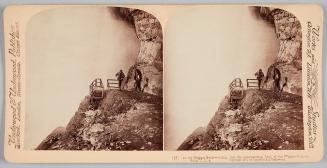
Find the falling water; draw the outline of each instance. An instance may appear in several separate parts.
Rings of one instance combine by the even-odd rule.
[[[112,16],[112,10],[109,10],[105,7],[64,7],[44,11],[32,17],[27,27],[26,37],[27,51],[26,61],[27,93],[27,108],[26,115],[25,148],[30,149],[34,148],[48,135],[57,127],[66,125],[77,110],[80,103],[88,93],[88,89],[89,85],[95,78],[100,77],[103,81],[109,78],[114,78],[115,73],[121,69],[126,73],[129,67],[134,63],[139,51],[139,42],[134,31],[133,27],[120,20]]]

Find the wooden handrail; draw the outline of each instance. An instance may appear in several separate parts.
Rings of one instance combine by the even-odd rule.
[[[250,87],[259,87],[259,84],[258,79],[246,79],[247,83],[247,87],[249,88]],[[255,85],[250,85],[252,84],[257,84]]]
[[[119,85],[118,87],[119,83],[117,79],[107,79],[107,88],[110,89],[119,89]],[[112,86],[115,85],[117,86]]]

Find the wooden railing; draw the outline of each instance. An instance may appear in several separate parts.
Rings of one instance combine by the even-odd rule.
[[[235,87],[243,87],[243,84],[240,78],[235,78],[230,84],[229,86],[230,90],[234,88]]]
[[[99,99],[103,98],[104,87],[101,79],[100,78],[96,78],[90,85],[89,88],[89,92],[91,93],[89,93],[92,99]]]
[[[107,88],[110,89],[119,89],[119,83],[117,79],[107,79]]]
[[[247,83],[247,88],[258,88],[259,86],[258,80],[256,79],[246,79]]]

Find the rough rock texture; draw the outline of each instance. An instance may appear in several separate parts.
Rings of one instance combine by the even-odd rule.
[[[149,81],[149,85],[144,89],[144,92],[157,95],[162,95],[162,91],[163,69],[163,62],[162,29],[160,23],[154,16],[144,11],[135,9],[122,8],[118,8],[117,13],[125,20],[132,24],[133,24],[137,36],[140,41],[140,50],[137,59],[136,63],[129,69],[126,80],[122,83],[124,83],[124,89],[128,90],[132,90],[135,88],[134,83],[134,73],[135,67],[141,70],[143,77],[141,84],[142,88],[146,83],[146,77]]]
[[[262,19],[266,21],[272,25],[275,29],[276,36],[280,42],[280,46],[279,51],[277,57],[277,62],[285,62],[290,63],[298,59],[303,59],[301,54],[302,50],[301,41],[302,43],[302,38],[301,25],[298,19],[292,14],[284,10],[276,8],[260,7],[254,7],[254,12]]]
[[[261,18],[271,23],[275,28],[276,35],[280,42],[276,63],[270,66],[267,72],[264,82],[263,87],[267,89],[273,89],[273,69],[274,67],[278,68],[281,72],[282,79],[280,83],[281,87],[285,82],[285,78],[289,79],[284,90],[284,91],[295,94],[302,95],[302,40],[301,25],[298,19],[292,14],[286,11],[280,9],[263,7],[257,7],[257,12]]]
[[[78,110],[67,125],[66,127],[60,127],[54,130],[36,149],[39,150],[163,150],[163,144],[162,140],[163,132],[162,97],[146,94],[139,94],[134,92],[113,90],[110,90],[106,92],[105,98],[101,101],[98,109],[94,110],[90,109],[89,99],[88,95],[81,103]]]
[[[139,64],[136,66],[132,66],[129,70],[127,74],[127,76],[123,82],[123,88],[130,91],[134,90],[135,86],[135,82],[134,78],[135,72],[135,67],[136,67],[142,72],[143,78],[141,83],[141,87],[144,88],[144,92],[151,94],[156,95],[162,96],[163,92],[163,74],[162,70],[157,69],[154,65],[143,64]],[[148,85],[149,86],[145,87],[146,83],[146,79],[150,79],[148,81]]]
[[[162,31],[161,26],[158,20],[152,15],[148,13],[143,11],[137,10],[137,11],[132,13],[134,20],[135,27],[137,36],[141,43],[140,51],[138,57],[137,62],[140,63],[152,64],[156,61],[162,62]]]
[[[302,97],[294,94],[286,93],[277,94],[269,90],[264,90],[250,89],[245,91],[245,96],[239,104],[238,109],[232,109],[227,97],[222,101],[217,112],[216,113],[209,123],[205,131],[203,129],[196,131],[186,139],[178,149],[179,150],[259,150],[257,149],[266,150],[291,150],[295,149],[299,150],[304,149]]]
[[[266,75],[264,81],[263,88],[268,89],[273,89],[274,86],[273,81],[273,73],[274,67],[275,67],[280,70],[281,74],[281,79],[280,84],[281,88],[285,82],[286,82],[286,86],[283,89],[283,91],[299,95],[302,95],[302,67],[300,67],[293,63],[285,63],[277,62],[269,67]],[[284,80],[286,80],[287,77],[287,82]]]
[[[274,23],[276,31],[277,38],[280,40],[280,45],[279,52],[277,57],[277,61],[280,62],[285,62],[290,63],[298,59],[302,59],[302,48],[301,44],[302,42],[302,38],[301,25],[298,19],[292,14],[286,11],[279,9],[274,9],[271,14],[272,15],[274,19]]]

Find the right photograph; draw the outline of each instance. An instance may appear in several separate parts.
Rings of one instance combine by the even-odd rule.
[[[292,13],[282,9],[258,6],[226,6],[215,7],[196,7],[176,15],[166,23],[165,36],[164,57],[164,93],[165,97],[164,106],[164,150],[304,150],[303,108],[302,87],[302,35],[300,22]]]

